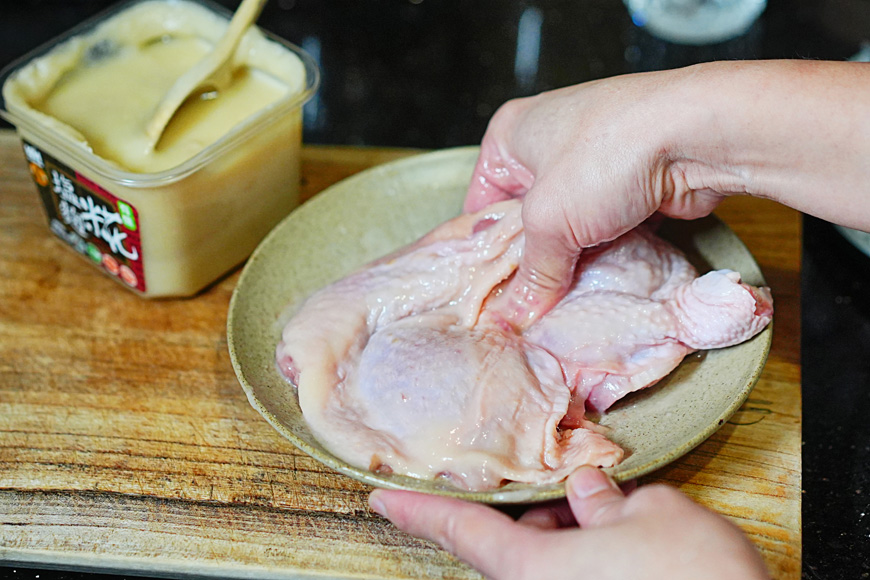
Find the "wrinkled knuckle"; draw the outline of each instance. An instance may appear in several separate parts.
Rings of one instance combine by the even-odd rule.
[[[551,273],[543,269],[530,266],[526,274],[527,278],[527,283],[532,293],[539,291],[561,291],[566,284],[562,279]]]

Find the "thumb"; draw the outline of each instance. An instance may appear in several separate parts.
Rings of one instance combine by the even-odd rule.
[[[626,497],[612,479],[599,469],[591,466],[583,466],[571,475],[566,482],[566,495],[573,514],[580,528],[593,528],[605,525],[619,518],[622,514],[622,509],[627,501]]]
[[[433,541],[489,577],[498,578],[507,576],[528,553],[540,550],[535,529],[518,524],[505,514],[484,505],[461,501],[456,499],[406,491],[376,489],[370,495],[369,504],[374,511],[390,520],[400,529],[414,536]]]

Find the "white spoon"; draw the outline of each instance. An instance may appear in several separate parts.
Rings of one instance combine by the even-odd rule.
[[[226,31],[212,50],[196,64],[177,79],[158,104],[152,117],[146,127],[145,132],[148,139],[149,150],[153,149],[159,141],[167,125],[177,110],[190,94],[202,87],[210,87],[221,88],[229,82],[232,72],[232,58],[241,39],[250,26],[257,20],[267,0],[243,0],[230,21]]]

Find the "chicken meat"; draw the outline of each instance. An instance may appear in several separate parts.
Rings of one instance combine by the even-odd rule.
[[[494,489],[508,481],[542,484],[560,481],[581,465],[614,466],[624,454],[586,415],[587,407],[601,412],[627,394],[658,382],[694,350],[724,347],[742,342],[761,331],[772,318],[772,303],[768,290],[743,284],[738,273],[722,269],[700,276],[680,251],[642,227],[581,254],[572,290],[550,311],[522,332],[510,325],[498,294],[517,269],[524,241],[519,201],[511,200],[447,221],[417,242],[334,283],[308,298],[285,327],[276,353],[279,369],[297,389],[301,410],[314,435],[336,456],[358,467],[426,479],[443,478],[466,490]]]

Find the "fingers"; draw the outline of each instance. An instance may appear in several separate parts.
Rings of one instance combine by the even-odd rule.
[[[627,500],[620,488],[600,469],[589,466],[583,466],[569,477],[566,483],[566,494],[574,516],[581,528],[593,528],[603,526],[620,518],[623,514],[622,508]]]
[[[463,209],[466,213],[476,212],[493,203],[524,195],[534,183],[534,177],[530,170],[514,159],[502,153],[495,137],[487,135],[481,146],[481,152],[479,156],[470,182]]]
[[[573,280],[574,270],[580,251],[579,246],[573,238],[565,216],[558,205],[547,200],[539,201],[529,193],[523,207],[523,219],[525,240],[522,259],[516,274],[507,287],[503,299],[509,302],[506,313],[510,322],[520,330],[527,328],[558,303],[567,293]]]
[[[528,137],[520,129],[534,99],[516,99],[503,104],[492,118],[481,144],[481,150],[473,174],[463,208],[465,212],[476,212],[493,203],[519,197],[525,197],[522,216],[525,235],[524,255],[517,274],[509,285],[505,296],[508,306],[504,313],[509,322],[522,331],[555,305],[566,293],[570,285],[579,249],[563,207],[558,201],[561,197],[550,191],[533,199],[531,192],[536,183],[534,160],[523,158],[519,153]]]
[[[481,157],[478,161],[472,176],[463,207],[463,212],[468,213],[474,213],[494,203],[510,199],[508,192],[500,188],[487,177],[488,169],[486,166],[488,160]]]
[[[481,144],[481,148],[465,201],[463,210],[467,213],[478,211],[493,203],[524,195],[534,184],[534,173],[517,159],[513,137],[521,113],[527,106],[521,98],[504,104],[491,119]]]
[[[565,500],[548,503],[550,504],[539,505],[531,508],[521,515],[517,520],[518,523],[531,527],[544,530],[550,530],[576,526],[576,522],[570,507]]]
[[[379,489],[372,492],[369,499],[370,508],[392,521],[398,528],[412,535],[435,542],[488,577],[504,577],[507,569],[517,562],[516,553],[530,553],[529,546],[535,543],[535,530],[515,523],[509,516],[483,505],[442,497],[412,492]]]
[[[627,496],[632,493],[638,488],[638,484],[636,478],[619,484],[619,487],[623,494]]]
[[[523,513],[516,521],[521,524],[543,530],[550,530],[574,527],[578,524],[571,506],[566,500],[559,500],[533,506]],[[623,495],[627,495],[637,489],[637,480],[631,480],[618,485],[619,489]],[[595,479],[590,478],[582,480],[580,484],[584,490],[591,482],[593,490],[599,486],[600,481],[596,481],[597,475]]]

